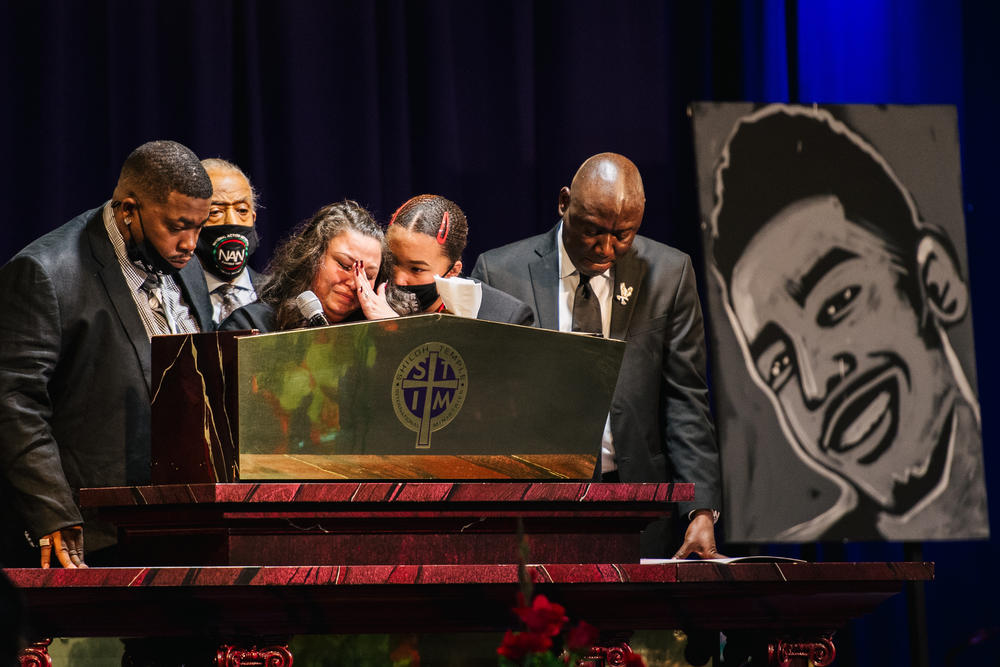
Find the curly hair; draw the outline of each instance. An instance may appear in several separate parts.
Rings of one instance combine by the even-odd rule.
[[[913,251],[919,238],[920,224],[911,201],[885,161],[866,141],[823,109],[773,104],[740,120],[725,147],[724,158],[717,169],[717,203],[714,218],[714,261],[727,283],[744,250],[758,231],[783,209],[794,202],[818,195],[835,195],[841,203],[847,218],[882,239],[909,273],[914,274]]]
[[[716,203],[712,218],[714,264],[724,284],[729,287],[737,263],[757,233],[790,204],[815,196],[834,195],[843,207],[845,218],[880,239],[898,271],[897,288],[908,298],[923,323],[920,330],[929,346],[938,344],[938,331],[930,324],[922,280],[919,275],[917,245],[924,236],[934,236],[957,267],[960,263],[953,243],[943,230],[921,219],[916,204],[883,156],[865,139],[825,109],[772,103],[739,120],[724,147],[722,158],[716,170]]]
[[[383,231],[369,212],[355,201],[346,200],[323,206],[309,219],[299,224],[275,251],[266,271],[269,277],[260,294],[260,300],[274,307],[276,330],[284,330],[301,326],[303,318],[296,306],[295,299],[302,292],[311,288],[312,282],[320,267],[330,241],[342,233],[350,231],[378,240],[381,247],[382,260],[376,280],[377,284],[386,281],[391,274],[391,261]],[[402,315],[415,312],[416,306],[412,299],[405,298],[396,289],[387,289],[387,299],[391,307]]]

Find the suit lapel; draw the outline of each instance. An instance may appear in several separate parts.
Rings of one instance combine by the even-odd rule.
[[[102,207],[97,210],[87,223],[87,234],[94,257],[100,266],[98,275],[109,297],[126,332],[143,373],[143,377],[148,392],[150,388],[150,345],[145,329],[140,318],[133,298],[130,293],[104,224]]]
[[[193,257],[177,275],[175,279],[181,289],[188,306],[194,314],[201,332],[210,332],[214,330],[212,319],[212,304],[202,266],[197,258]]]
[[[639,291],[647,270],[646,264],[640,260],[633,246],[626,255],[616,262],[614,271],[615,281],[612,285],[612,296],[611,339],[625,340],[629,324],[637,302],[642,295]]]
[[[550,233],[545,236],[535,251],[537,258],[528,265],[535,304],[535,308],[538,318],[537,327],[559,331],[558,309],[557,305],[558,299],[559,278],[558,271],[559,257],[556,236],[558,225]]]

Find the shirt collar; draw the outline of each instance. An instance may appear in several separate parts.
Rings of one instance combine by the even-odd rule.
[[[145,281],[149,274],[129,259],[125,241],[115,221],[114,211],[111,205],[111,200],[108,200],[103,209],[103,219],[106,231],[127,283],[132,291],[137,291]]]
[[[253,288],[249,273],[249,267],[245,267],[237,279],[231,283],[236,289],[252,290]],[[204,271],[208,292],[211,294],[221,285],[230,281],[223,281],[208,271]]]

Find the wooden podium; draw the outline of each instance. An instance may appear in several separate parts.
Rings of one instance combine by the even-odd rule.
[[[242,331],[154,337],[152,343],[152,482],[158,484],[251,480],[436,479],[591,479],[626,343],[620,341],[435,314],[258,335]]]

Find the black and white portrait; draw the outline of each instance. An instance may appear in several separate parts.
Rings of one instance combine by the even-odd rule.
[[[976,395],[956,122],[952,108],[703,104],[695,109],[695,127],[709,290],[713,368],[730,540],[761,541],[973,539],[988,537],[979,403]]]

